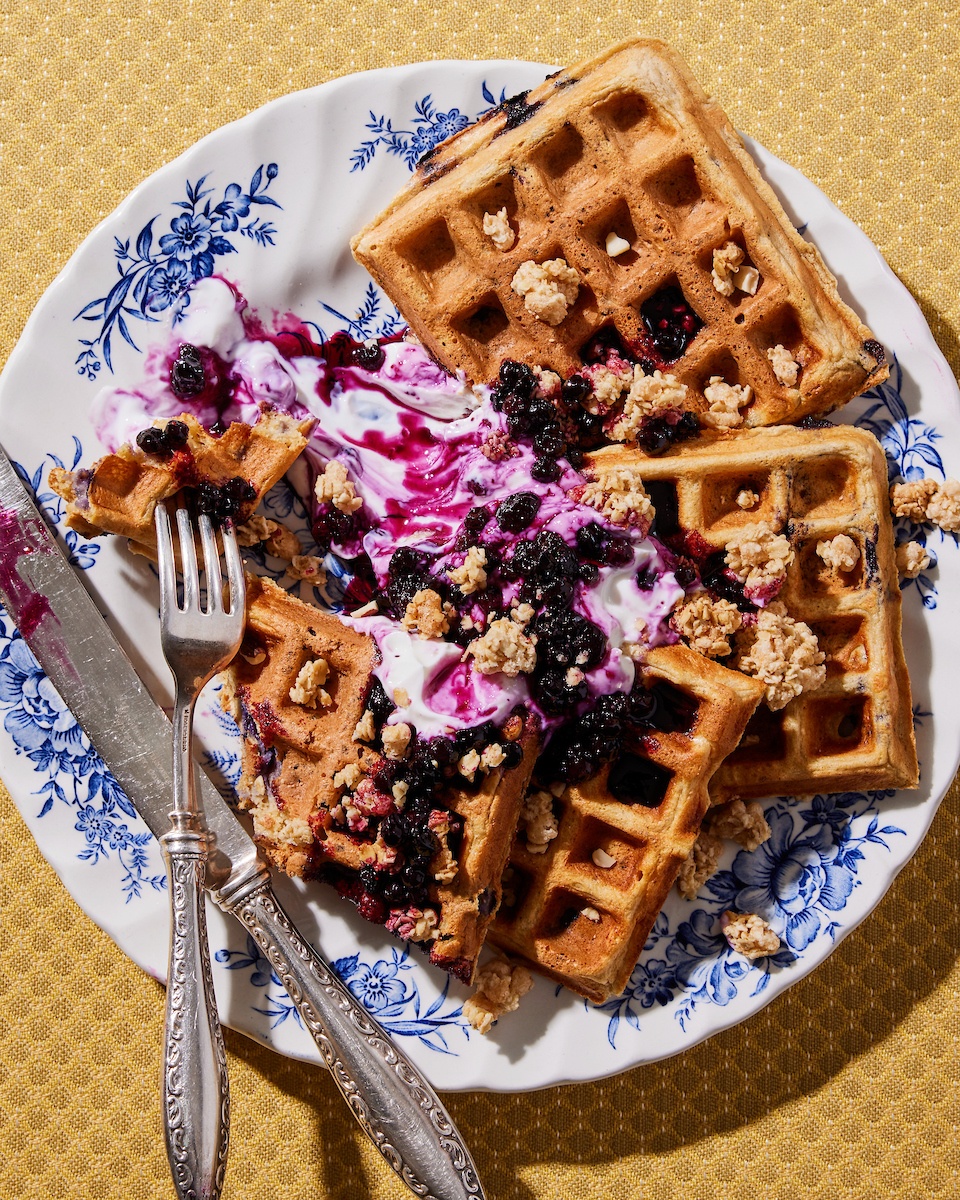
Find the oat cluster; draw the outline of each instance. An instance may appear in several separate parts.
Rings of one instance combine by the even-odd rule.
[[[788,616],[784,604],[776,602],[759,612],[755,625],[740,634],[744,644],[736,664],[741,671],[760,680],[766,688],[765,703],[776,712],[801,693],[816,690],[825,680],[824,654],[820,649],[815,635],[807,625]]]
[[[483,220],[483,234],[490,238],[496,248],[501,251],[507,251],[515,244],[516,234],[509,222],[507,211],[505,206],[495,213],[484,213]]]
[[[940,483],[931,479],[924,478],[892,486],[890,492],[892,511],[895,516],[906,518],[918,524],[929,522],[934,523],[947,532],[960,532],[960,480],[948,479]]]
[[[485,569],[487,558],[485,549],[481,547],[471,546],[467,551],[465,558],[461,566],[447,569],[447,574],[452,583],[458,587],[465,596],[486,588],[487,583],[487,573]]]
[[[603,473],[595,480],[578,489],[574,489],[571,494],[582,503],[597,510],[613,524],[624,526],[637,526],[644,534],[652,522],[655,512],[649,497],[643,488],[642,481],[630,470],[618,468]]]
[[[526,309],[538,320],[551,326],[557,326],[564,320],[579,291],[579,275],[562,257],[539,264],[532,260],[522,263],[513,276],[511,286],[513,291],[523,298]]]
[[[533,978],[527,969],[518,965],[513,965],[502,959],[495,959],[479,967],[474,983],[477,992],[463,1004],[463,1014],[478,1033],[486,1034],[499,1017],[518,1008],[520,1000],[533,986]]]
[[[646,374],[638,363],[627,378],[628,387],[623,398],[623,407],[614,420],[605,426],[605,433],[614,441],[627,442],[636,438],[644,418],[671,410],[685,409],[689,405],[690,396],[689,389],[672,374],[656,370],[650,375]]]
[[[251,547],[266,541],[277,527],[277,523],[259,514],[251,514],[247,521],[235,527],[236,538],[239,546],[244,547]]]
[[[780,586],[785,578],[787,568],[794,560],[794,552],[786,536],[776,533],[772,527],[763,521],[743,527],[726,546],[726,558],[728,567],[744,585],[745,594],[752,598],[771,593]]]
[[[687,858],[681,865],[676,882],[677,889],[684,898],[690,900],[695,898],[703,885],[716,871],[723,849],[723,840],[702,829]]]
[[[485,675],[501,672],[512,677],[533,671],[536,665],[536,652],[533,640],[524,634],[520,625],[509,618],[500,618],[490,623],[486,632],[479,638],[471,642],[466,653],[474,657],[477,671]]]
[[[745,802],[741,799],[735,799],[711,810],[706,817],[705,826],[709,833],[716,837],[735,841],[751,852],[768,840],[771,835],[771,830],[758,801]]]
[[[732,296],[736,289],[752,295],[756,293],[760,277],[756,268],[750,265],[744,265],[744,252],[735,242],[729,241],[723,246],[713,251],[712,276],[713,285],[718,293],[728,298]]]
[[[247,803],[252,816],[255,836],[270,841],[295,845],[308,845],[314,841],[314,835],[306,819],[290,816],[279,809],[274,796],[266,787],[262,776],[257,776],[253,783],[250,796]]]
[[[908,541],[897,545],[895,551],[897,571],[906,578],[915,578],[930,566],[931,558],[924,545],[915,541]]]
[[[780,939],[773,929],[758,914],[740,914],[727,910],[721,919],[721,926],[727,941],[733,950],[752,960],[775,954],[781,945]]]
[[[412,730],[410,724],[400,723],[384,725],[381,735],[384,752],[387,758],[398,760],[406,756],[412,736]]]
[[[292,557],[286,571],[287,575],[296,580],[309,582],[318,587],[323,585],[326,581],[326,572],[321,558],[317,556],[297,554]]]
[[[322,685],[328,681],[330,670],[327,660],[322,657],[305,662],[301,668],[294,684],[289,691],[289,699],[294,703],[312,709],[331,706],[332,698]]]
[[[701,423],[708,427],[718,429],[731,429],[741,425],[743,418],[740,410],[748,404],[752,398],[752,388],[748,385],[739,385],[726,383],[721,376],[711,376],[708,385],[704,390],[704,396],[708,403],[708,409],[699,415]]]
[[[767,356],[771,364],[775,377],[783,386],[792,387],[796,385],[800,369],[800,365],[782,344],[778,344],[767,350]]]
[[[559,830],[558,822],[553,810],[553,796],[548,792],[534,789],[525,796],[520,816],[520,825],[525,832],[527,849],[532,853],[545,853],[550,842],[558,836]]]
[[[432,589],[425,588],[417,591],[407,606],[401,623],[405,629],[416,632],[422,637],[428,639],[438,639],[449,631],[451,620],[456,613],[451,605],[443,603],[440,595]]]
[[[317,477],[315,488],[315,495],[319,503],[332,503],[335,508],[346,514],[352,514],[362,506],[362,499],[357,495],[354,483],[349,479],[345,466],[336,459],[327,463],[323,473]]]
[[[728,655],[733,651],[729,638],[738,631],[742,624],[742,615],[734,604],[724,599],[714,599],[705,592],[693,597],[681,605],[672,615],[671,624],[692,648],[707,657],[714,658]]]
[[[848,535],[839,534],[829,541],[818,541],[816,548],[816,553],[829,569],[848,573],[855,568],[860,558],[860,552],[858,546]]]

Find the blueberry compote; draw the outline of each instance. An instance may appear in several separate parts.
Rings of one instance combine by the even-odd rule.
[[[673,363],[681,357],[690,343],[702,327],[703,323],[688,303],[679,287],[672,285],[659,290],[641,305],[641,316],[658,355],[665,364]]]

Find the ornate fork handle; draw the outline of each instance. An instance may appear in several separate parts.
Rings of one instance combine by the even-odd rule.
[[[171,815],[172,829],[160,839],[168,871],[172,924],[169,955],[163,1063],[163,1100],[166,1149],[179,1200],[218,1200],[223,1186],[229,1139],[229,1089],[225,1051],[215,1000],[205,918],[205,872],[213,840],[202,826],[191,793],[193,761],[190,753],[193,699],[182,699],[179,688],[174,716],[175,762],[175,808]]]
[[[483,1193],[472,1158],[433,1088],[318,954],[302,939],[263,875],[253,887],[237,898],[216,897],[221,906],[242,921],[283,983],[315,1041],[334,1080],[358,1122],[390,1166],[416,1195],[428,1200],[483,1200]]]

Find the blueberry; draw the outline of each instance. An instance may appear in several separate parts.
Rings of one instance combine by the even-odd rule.
[[[156,457],[165,458],[169,457],[170,453],[161,429],[154,427],[150,427],[138,433],[136,439],[137,446],[145,453]]]
[[[200,394],[206,386],[206,381],[202,358],[197,348],[185,342],[180,347],[177,357],[171,367],[170,380],[171,389],[178,397],[187,398]]]
[[[163,430],[163,438],[169,448],[173,451],[180,449],[187,443],[189,435],[189,429],[185,422],[177,420],[169,420]]]
[[[555,458],[561,456],[566,448],[566,443],[560,426],[554,422],[549,422],[533,437],[533,447],[538,455]]]
[[[544,483],[556,482],[562,476],[562,468],[556,460],[545,456],[536,458],[531,468],[531,474],[534,479]]]
[[[498,525],[503,531],[511,533],[518,533],[527,528],[537,516],[541,505],[541,498],[532,492],[518,492],[501,502],[496,511],[496,520]]]
[[[351,357],[354,364],[369,371],[376,371],[382,366],[385,359],[385,354],[381,346],[376,341],[372,340],[360,344],[353,349]]]

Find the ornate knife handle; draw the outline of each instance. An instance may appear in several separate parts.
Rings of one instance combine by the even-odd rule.
[[[193,827],[189,814],[173,813],[174,828],[160,839],[167,865],[170,890],[172,923],[167,986],[163,1065],[163,1105],[166,1148],[178,1200],[217,1200],[221,1193],[227,1159],[229,1126],[229,1092],[225,1051],[215,1003],[206,930],[204,878],[211,836]]]
[[[218,897],[220,904],[242,921],[283,983],[355,1118],[391,1167],[415,1194],[425,1200],[483,1200],[483,1192],[471,1157],[448,1113],[430,1084],[339,979],[330,966],[305,942],[273,893],[266,880],[235,900]]]

